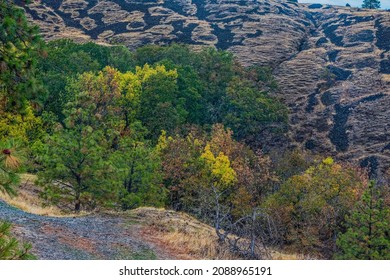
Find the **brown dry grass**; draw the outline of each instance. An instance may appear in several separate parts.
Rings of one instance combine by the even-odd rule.
[[[216,234],[213,228],[201,222],[187,214],[168,210],[151,208],[138,208],[130,212],[131,216],[143,224],[140,230],[140,236],[147,241],[152,243],[157,246],[160,250],[165,252],[177,259],[185,260],[208,259],[223,260],[236,259],[240,259],[240,257],[230,252],[228,246],[219,244]],[[270,250],[271,259],[280,260],[295,260],[306,259],[306,256],[282,252],[275,250]]]
[[[386,82],[390,82],[390,74],[383,74],[382,76],[382,80]]]
[[[6,193],[0,191],[0,199],[13,206],[26,212],[39,215],[46,216],[60,217],[65,216],[75,216],[73,215],[68,215],[59,208],[55,206],[45,206],[42,200],[39,195],[41,191],[34,183],[37,179],[35,175],[27,174],[23,174],[21,177],[21,182],[20,187],[16,188],[17,196],[11,196]]]
[[[202,259],[238,259],[238,257],[231,254],[227,248],[218,244],[216,235],[212,227],[202,223],[187,214],[168,210],[151,208],[139,208],[131,211],[131,215],[144,223],[140,231],[141,237],[147,241],[152,243],[165,252],[177,259],[187,260]]]

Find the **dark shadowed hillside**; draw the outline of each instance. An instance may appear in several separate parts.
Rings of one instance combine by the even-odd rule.
[[[177,42],[200,46],[213,46],[231,51],[245,65],[271,65],[279,83],[278,93],[291,109],[289,137],[292,145],[301,146],[313,151],[335,155],[343,159],[359,161],[362,166],[370,166],[375,173],[390,167],[390,12],[317,5],[294,4],[288,1],[260,0],[128,0],[124,1],[42,0],[25,7],[31,19],[41,27],[41,31],[47,40],[67,37],[79,41],[93,40],[98,42],[112,44],[125,44],[131,49],[148,44],[166,44]]]

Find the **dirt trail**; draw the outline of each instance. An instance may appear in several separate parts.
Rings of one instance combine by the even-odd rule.
[[[41,216],[27,213],[8,205],[0,200],[0,220],[8,221],[12,223],[14,232],[19,239],[32,244],[33,248],[32,252],[40,259],[68,260],[93,259],[168,259],[172,257],[155,248],[155,246],[139,238],[140,223],[132,219],[109,214],[92,215],[80,217],[53,217]]]

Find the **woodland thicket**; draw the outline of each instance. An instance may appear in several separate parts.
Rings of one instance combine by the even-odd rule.
[[[389,201],[383,188],[368,180],[366,172],[356,167],[335,161],[325,155],[310,155],[300,151],[279,148],[288,129],[288,108],[274,95],[277,85],[270,68],[241,66],[229,52],[208,48],[195,52],[185,45],[147,46],[132,52],[123,46],[103,46],[93,43],[78,44],[66,39],[44,43],[38,34],[38,30],[27,23],[23,11],[8,1],[0,1],[0,182],[1,190],[16,195],[20,172],[36,173],[42,196],[47,204],[54,204],[66,211],[96,210],[103,209],[127,210],[143,206],[165,207],[189,213],[214,227],[220,242],[227,243],[234,252],[246,258],[265,258],[269,256],[267,247],[271,246],[325,258],[354,258],[373,259],[388,258],[389,236]],[[9,235],[9,224],[0,226],[0,257],[30,257]]]

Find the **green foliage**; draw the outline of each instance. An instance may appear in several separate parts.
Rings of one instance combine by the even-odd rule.
[[[120,99],[122,96],[120,80],[121,73],[111,67],[107,67],[98,73],[87,72],[80,75],[74,80],[69,83],[67,91],[71,93],[75,98],[67,104],[63,113],[67,117],[63,122],[70,127],[77,126],[83,127],[88,126],[96,130],[101,130],[104,134],[106,140],[110,141],[121,131],[121,111],[119,105]]]
[[[228,99],[226,111],[224,115],[224,124],[236,132],[236,137],[239,139],[243,139],[250,143],[257,142],[263,135],[267,130],[285,132],[287,128],[286,126],[288,118],[286,106],[276,99],[271,97],[266,93],[260,91],[251,85],[249,81],[241,80],[238,78],[232,80],[230,85],[227,89],[227,99]]]
[[[218,51],[212,48],[208,48],[203,50],[199,55],[199,58],[196,60],[195,67],[202,82],[204,92],[203,96],[206,102],[206,111],[208,123],[220,123],[222,120],[222,110],[221,106],[224,102],[224,98],[226,95],[226,90],[230,82],[235,76],[235,67],[233,57],[231,53],[223,51]]]
[[[158,64],[164,65],[167,70],[176,70],[178,75],[177,81],[178,91],[178,99],[181,100],[183,108],[186,113],[186,123],[197,124],[203,125],[207,121],[206,102],[202,95],[203,93],[203,86],[199,76],[195,69],[189,65],[175,64],[167,58],[158,62]]]
[[[0,0],[0,191],[13,195],[17,195],[14,187],[20,180],[18,174],[21,170],[24,159],[21,146],[26,146],[29,140],[35,139],[36,135],[41,132],[39,119],[35,117],[30,106],[28,106],[28,99],[36,103],[38,99],[36,95],[41,92],[40,85],[35,76],[35,68],[36,60],[43,50],[43,43],[38,35],[38,29],[28,24],[22,9],[15,6],[12,1]],[[20,245],[18,241],[11,235],[11,224],[0,221],[0,260],[23,260],[36,259],[30,252],[31,246],[27,244]],[[12,139],[22,140],[22,144],[17,141]]]
[[[149,46],[138,49],[135,55],[136,64],[142,65],[146,63],[156,65],[161,64],[172,70],[176,69],[178,76],[177,80],[178,88],[177,98],[181,102],[182,116],[187,123],[205,125],[210,125],[221,122],[233,130],[237,139],[244,140],[251,145],[256,146],[264,133],[282,133],[286,131],[287,115],[287,108],[281,102],[267,94],[278,87],[269,68],[255,66],[245,69],[237,64],[230,53],[216,50],[212,48],[207,48],[199,52],[191,52],[188,47],[179,45],[172,45],[167,47]]]
[[[111,189],[115,187],[115,183],[108,179],[113,171],[109,163],[104,160],[108,157],[105,153],[105,148],[101,141],[103,137],[102,132],[89,126],[67,126],[54,133],[46,139],[45,144],[35,145],[35,151],[39,155],[38,159],[43,168],[38,174],[39,178],[39,182],[44,188],[44,197],[52,203],[66,206],[73,205],[73,210],[80,211],[83,206],[88,209],[95,207],[97,201],[104,198],[104,200],[110,198]]]
[[[118,149],[113,155],[113,161],[119,173],[118,175],[122,184],[123,188],[120,189],[119,194],[120,203],[123,210],[133,209],[142,206],[150,206],[161,207],[165,205],[166,195],[166,190],[162,185],[162,175],[160,171],[161,162],[156,152],[152,149],[146,146],[146,144],[131,137],[129,136],[122,139]],[[133,133],[136,131],[132,129]]]
[[[47,57],[40,59],[38,64],[38,68],[41,74],[41,78],[49,94],[44,105],[44,109],[54,113],[61,122],[64,118],[63,111],[66,104],[74,99],[74,93],[66,90],[68,82],[84,72],[96,72],[108,66],[119,69],[121,71],[128,71],[134,68],[133,58],[131,52],[123,46],[115,46],[111,47],[103,46],[91,42],[83,44],[79,44],[67,39],[53,41],[48,43],[47,48],[48,53]]]
[[[67,90],[74,95],[73,101],[67,104],[63,113],[65,117],[62,125],[41,145],[36,145],[36,152],[43,168],[39,174],[40,182],[45,188],[45,197],[54,203],[73,203],[75,212],[83,208],[93,208],[99,205],[118,206],[117,199],[123,210],[145,205],[162,206],[165,200],[165,190],[161,188],[159,170],[160,162],[153,150],[147,146],[144,136],[147,132],[136,118],[140,114],[139,107],[143,100],[142,95],[148,93],[157,95],[157,88],[151,88],[159,82],[148,84],[150,80],[160,75],[161,86],[165,83],[175,83],[176,72],[167,70],[162,66],[154,68],[147,66],[137,69],[136,73],[128,72],[123,74],[109,66],[96,74],[87,71],[69,83]],[[154,116],[155,121],[160,121]],[[145,121],[146,125],[151,125]]]
[[[4,222],[0,222],[0,260],[32,260],[37,258],[28,252],[31,248],[31,245],[27,244],[20,246],[18,241],[12,237],[10,232],[11,224]]]
[[[41,118],[35,116],[31,106],[26,106],[23,114],[18,112],[14,112],[0,111],[0,141],[5,141],[8,139],[17,139],[25,144],[32,143],[43,136],[44,132],[44,125]]]
[[[33,99],[37,100],[37,96],[41,91],[40,85],[35,76],[35,67],[38,56],[43,53],[43,43],[38,34],[38,30],[36,26],[30,26],[27,21],[23,10],[13,4],[13,1],[1,0],[0,3],[0,92],[0,109],[6,110],[23,109],[26,104],[28,99]]]
[[[375,186],[375,183],[371,181],[369,184],[368,189],[364,192],[362,197],[346,220],[346,232],[340,235],[337,240],[337,244],[340,251],[336,256],[338,259],[381,260],[388,260],[390,257],[390,206],[385,204],[383,197],[379,188]]]
[[[118,182],[113,174],[115,173],[110,157],[113,143],[120,132],[120,120],[118,102],[121,95],[116,71],[108,67],[97,75],[90,73],[85,73],[69,85],[69,90],[74,92],[75,97],[73,101],[68,103],[64,112],[64,126],[59,125],[53,134],[48,136],[43,143],[37,143],[34,148],[43,169],[38,174],[40,183],[45,189],[45,198],[54,203],[67,205],[72,204],[75,211],[80,211],[81,208],[93,208],[98,204],[110,205],[115,198],[115,192]]]
[[[178,77],[176,70],[168,70],[163,66],[156,66],[154,69],[146,64],[143,68],[137,67],[136,74],[141,81],[142,89],[142,93],[140,99],[140,104],[141,108],[139,118],[149,131],[151,139],[157,139],[161,132],[161,130],[165,130],[171,133],[181,124],[183,124],[186,118],[187,113],[183,107],[183,100],[178,97],[177,77]]]
[[[334,162],[332,158],[327,158],[320,163],[309,168],[302,174],[293,176],[281,185],[280,190],[268,198],[264,206],[269,209],[270,214],[280,225],[280,232],[285,243],[303,252],[310,252],[314,248],[324,256],[330,256],[334,253],[335,243],[335,235],[342,230],[342,226],[345,216],[359,199],[364,188],[364,175],[358,170],[351,167],[341,165]]]
[[[373,9],[379,9],[381,7],[380,2],[379,0],[363,0],[362,8]]]

